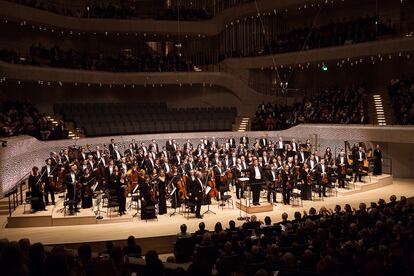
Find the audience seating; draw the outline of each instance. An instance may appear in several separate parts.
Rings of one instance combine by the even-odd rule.
[[[83,128],[88,136],[111,135],[115,134],[144,133],[180,132],[201,131],[231,130],[234,119],[237,114],[236,108],[225,107],[209,108],[167,108],[166,103],[57,103],[54,106],[55,113],[63,114],[65,121],[74,121],[78,127]]]

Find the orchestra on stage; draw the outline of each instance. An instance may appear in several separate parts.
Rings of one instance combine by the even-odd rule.
[[[80,147],[74,146],[63,149],[59,152],[51,152],[42,168],[33,167],[29,180],[31,196],[32,212],[44,210],[48,204],[55,204],[55,193],[64,193],[64,204],[71,216],[83,209],[94,208],[94,198],[99,197],[98,205],[106,201],[107,206],[116,208],[120,216],[125,215],[128,208],[136,208],[142,219],[151,219],[167,213],[167,207],[174,209],[171,215],[185,207],[198,218],[202,218],[201,205],[211,205],[213,200],[224,205],[229,191],[234,189],[238,200],[247,200],[254,206],[260,206],[261,194],[265,194],[268,203],[276,204],[278,192],[282,195],[282,203],[289,206],[294,191],[299,191],[301,200],[311,200],[328,196],[327,192],[337,183],[339,188],[345,188],[348,181],[360,181],[369,169],[369,162],[372,161],[374,174],[382,174],[382,153],[378,144],[374,151],[367,149],[364,143],[357,143],[351,147],[347,141],[343,148],[332,150],[328,146],[322,155],[310,141],[298,142],[294,139],[287,141],[280,137],[273,141],[267,137],[256,138],[252,143],[245,135],[236,144],[236,139],[231,136],[220,144],[213,136],[210,140],[206,136],[195,144],[188,139],[181,145],[171,138],[166,141],[165,145],[160,145],[153,139],[147,146],[145,142],[138,143],[134,139],[127,144],[118,143],[112,138],[109,144]]]

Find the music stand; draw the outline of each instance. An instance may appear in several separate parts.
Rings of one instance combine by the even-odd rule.
[[[135,214],[132,216],[135,217],[139,214],[139,198],[138,191],[139,185],[135,185],[137,186],[132,190],[131,195],[131,202],[129,208],[130,210],[132,207],[132,205],[134,197],[136,198],[136,206],[137,210]]]
[[[238,216],[237,220],[246,220],[248,216],[247,215],[247,210],[245,211],[246,215],[244,216],[242,216],[242,209],[241,204],[242,198],[240,198],[239,201],[240,206],[239,211],[239,218]],[[245,186],[245,183],[249,181],[249,178],[239,178],[238,181],[241,183],[239,184]],[[247,207],[247,197],[245,198],[246,204]],[[243,190],[244,192],[244,189]]]
[[[100,207],[102,199],[102,194],[104,194],[100,191],[98,192],[97,193],[97,206],[96,219],[99,220],[103,219],[103,216],[101,214],[101,207]]]
[[[211,211],[209,207],[210,207],[211,201],[212,200],[208,201],[208,208],[202,215],[209,213],[216,214],[215,212]],[[212,187],[208,186],[207,185],[204,192],[204,196],[208,196],[209,193],[212,189]]]
[[[182,214],[176,211],[177,209],[178,202],[177,198],[177,194],[175,193],[177,189],[177,187],[174,187],[172,191],[170,193],[170,197],[171,195],[174,199],[174,210],[170,215],[170,217],[176,214],[180,214],[180,215]]]

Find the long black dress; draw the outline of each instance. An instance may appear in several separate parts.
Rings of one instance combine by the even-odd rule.
[[[375,175],[381,175],[382,173],[382,151],[379,149],[375,149],[373,154],[375,159],[374,162],[374,166],[373,171]]]
[[[43,198],[43,193],[39,188],[41,183],[39,180],[41,175],[33,176],[32,173],[29,177],[29,183],[31,191],[31,208],[35,211],[44,210],[45,206]]]
[[[92,206],[92,191],[91,187],[93,183],[92,182],[93,177],[89,174],[88,176],[82,175],[80,178],[80,183],[82,184],[81,197],[82,199],[81,208],[91,208]]]
[[[160,179],[158,183],[158,212],[160,215],[165,214],[167,213],[166,198],[166,184],[165,180],[163,181]]]

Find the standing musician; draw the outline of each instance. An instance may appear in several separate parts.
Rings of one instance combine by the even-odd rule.
[[[382,173],[382,162],[383,160],[382,155],[382,151],[379,144],[378,145],[377,143],[376,148],[373,153],[374,159],[374,166],[373,171],[374,175],[381,175]]]
[[[312,192],[312,188],[313,174],[309,167],[307,163],[304,163],[303,166],[302,170],[301,168],[302,174],[302,179],[303,187],[301,192],[302,200],[311,200],[312,196],[311,194]]]
[[[72,164],[71,166],[70,164],[70,169],[69,173],[66,174],[64,183],[65,181],[67,191],[67,195],[66,196],[69,201],[69,207],[70,215],[74,215],[74,212],[79,212],[77,204],[78,198],[77,186],[78,184],[77,166],[76,164]]]
[[[30,188],[31,202],[31,208],[33,212],[40,211],[46,211],[43,197],[42,184],[40,180],[39,170],[38,167],[34,166],[28,180]]]
[[[83,175],[79,178],[79,180],[81,187],[81,208],[83,209],[92,207],[92,195],[93,197],[92,187],[93,183],[92,182],[94,178],[90,173],[89,169],[87,168],[86,167],[83,171]]]
[[[167,181],[165,172],[162,168],[159,173],[158,182],[158,212],[160,215],[165,214],[167,213],[166,198],[166,181]]]
[[[281,172],[282,178],[281,182],[283,201],[284,205],[289,205],[290,203],[290,196],[292,188],[291,180],[292,181],[293,180],[292,177],[290,167],[286,164],[285,164],[282,171]]]
[[[277,203],[276,196],[276,189],[279,183],[278,182],[278,172],[276,166],[276,164],[272,163],[270,166],[270,170],[268,170],[268,174],[267,178],[268,182],[267,189],[267,200],[269,203],[274,202],[272,203]],[[271,198],[272,196],[272,200],[271,202]]]
[[[245,174],[243,170],[245,170],[242,165],[242,162],[240,158],[237,158],[236,163],[235,170],[234,168],[234,173],[236,184],[236,195],[237,199],[244,198],[244,188],[242,185],[242,183],[240,183],[239,178],[241,178],[245,177]]]
[[[155,193],[152,189],[150,183],[150,179],[149,175],[145,175],[144,180],[145,181],[141,182],[140,189],[141,202],[142,208],[141,215],[141,219],[149,219],[156,218],[155,209]]]
[[[52,166],[52,162],[51,158],[46,159],[46,164],[42,169],[41,173],[42,177],[42,180],[41,180],[44,187],[44,193],[45,205],[49,205],[49,194],[50,194],[52,205],[55,205],[55,189],[57,177],[56,176],[55,168],[53,167]]]
[[[342,150],[341,150],[336,161],[337,167],[338,182],[339,188],[345,188],[345,180],[347,172],[346,170],[348,162],[346,155],[345,157],[345,152]]]
[[[325,163],[325,159],[321,159],[320,163],[315,168],[317,176],[317,181],[319,193],[319,197],[322,197],[322,194],[324,197],[328,197],[326,195],[326,186],[329,184],[330,180],[328,169],[328,167]]]
[[[361,146],[359,146],[357,151],[355,152],[353,156],[354,164],[354,170],[355,174],[354,178],[354,182],[355,182],[358,180],[360,183],[362,179],[361,172],[363,167],[363,163],[366,158],[365,152],[363,152],[363,150]]]
[[[260,194],[261,184],[260,184],[265,178],[262,168],[259,166],[257,157],[255,158],[251,167],[250,168],[250,181],[252,193],[253,205],[260,205],[259,201],[260,197]]]
[[[202,173],[198,171],[195,176],[196,176],[193,182],[193,186],[192,196],[193,196],[196,209],[195,208],[196,218],[202,218],[201,211],[201,207],[202,201],[204,194],[204,188],[202,180]]]
[[[220,199],[223,198],[225,192],[228,191],[228,187],[227,187],[226,183],[223,182],[223,177],[225,177],[225,173],[226,173],[225,169],[223,168],[222,161],[218,161],[217,165],[215,166],[214,167],[214,173],[216,184],[217,189],[219,190],[220,198]]]

